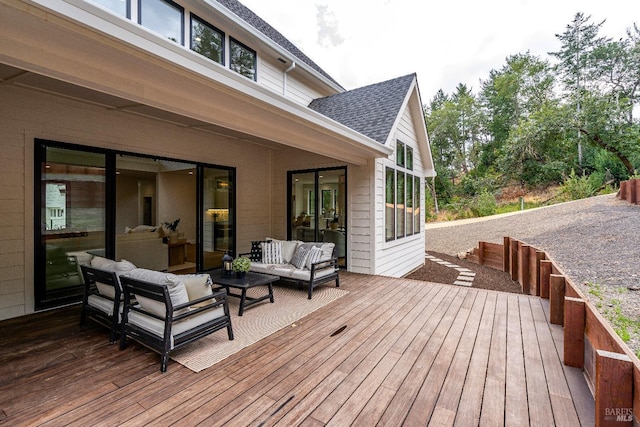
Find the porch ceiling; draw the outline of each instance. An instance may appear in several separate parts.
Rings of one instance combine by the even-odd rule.
[[[274,148],[283,145],[309,151],[352,164],[364,164],[371,158],[389,156],[390,149],[334,121],[206,59],[183,47],[161,38],[140,26],[109,14],[92,5],[78,2],[78,7],[69,6],[68,16],[56,14],[32,2],[17,0],[0,0],[0,26],[4,30],[0,42],[0,84],[11,84],[85,102],[112,110],[117,110]]]

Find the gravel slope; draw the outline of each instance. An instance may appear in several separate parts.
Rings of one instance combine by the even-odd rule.
[[[575,284],[581,287],[585,295],[603,312],[620,307],[625,315],[635,321],[640,321],[640,206],[627,203],[610,194],[521,212],[471,220],[426,224],[426,250],[455,255],[478,246],[479,241],[502,243],[504,235],[515,238],[546,252]],[[640,352],[640,322],[628,343],[635,352]]]

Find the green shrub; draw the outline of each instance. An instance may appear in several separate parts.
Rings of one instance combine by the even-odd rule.
[[[576,200],[592,196],[594,194],[595,190],[588,176],[584,175],[580,176],[576,176],[575,170],[572,169],[570,175],[565,180],[560,190],[565,200]]]
[[[494,195],[488,191],[484,190],[476,197],[471,208],[474,214],[479,217],[492,215],[496,213],[497,207],[496,199]]]

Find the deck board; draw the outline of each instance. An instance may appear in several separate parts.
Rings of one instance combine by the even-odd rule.
[[[562,365],[561,327],[548,324],[548,304],[535,297],[408,280],[343,273],[340,285],[350,293],[295,323],[197,374],[172,361],[164,374],[159,372],[159,356],[133,342],[123,351],[108,343],[107,330],[90,322],[80,329],[78,306],[0,322],[0,362],[7,368],[0,371],[0,422],[12,425],[196,425],[333,426],[354,425],[593,425],[593,400],[580,371]],[[343,325],[347,329],[334,336],[330,335]]]

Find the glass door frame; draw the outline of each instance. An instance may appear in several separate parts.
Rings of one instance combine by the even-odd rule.
[[[340,171],[344,171],[344,198],[345,202],[344,211],[345,241],[345,248],[348,246],[346,237],[349,231],[348,224],[348,184],[348,168],[345,166],[311,169],[287,171],[287,239],[290,240],[296,239],[292,232],[293,218],[294,213],[292,209],[293,185],[292,180],[294,175],[301,174],[314,174],[315,211],[313,221],[315,225],[314,234],[314,241],[318,242],[322,241],[320,233],[320,219],[322,198],[319,194],[320,186],[320,176],[323,172]],[[347,257],[345,257],[344,264],[340,266],[346,268]]]

